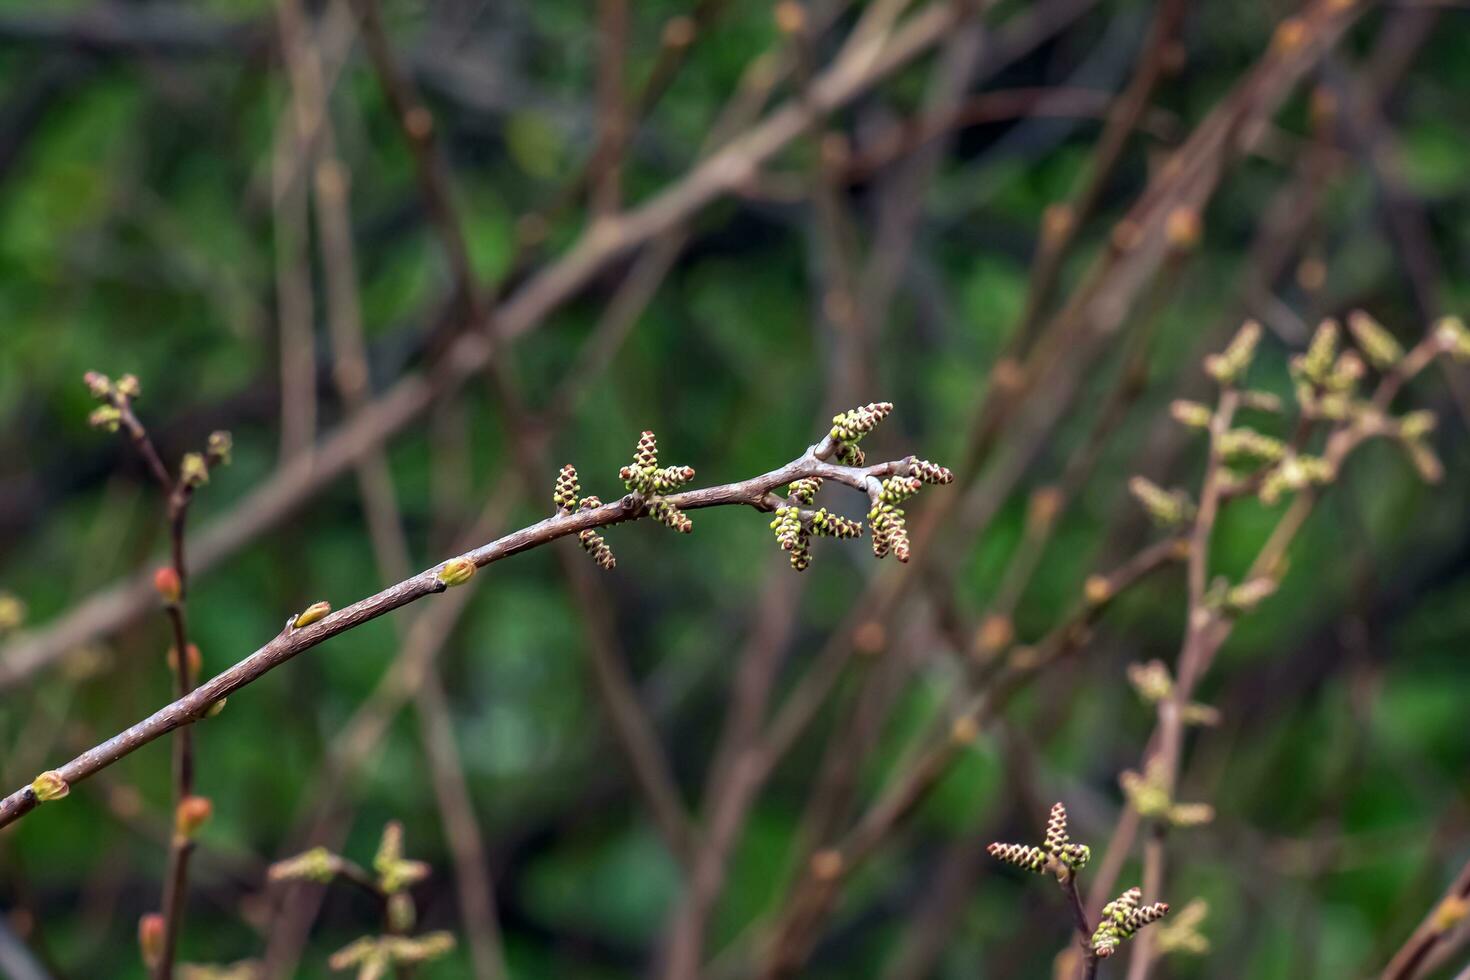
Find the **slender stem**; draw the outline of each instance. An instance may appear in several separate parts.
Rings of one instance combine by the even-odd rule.
[[[1089,924],[1086,911],[1076,883],[1075,875],[1069,874],[1061,885],[1068,896],[1078,934],[1078,940],[1081,947],[1081,955],[1080,976],[1085,980],[1094,980],[1097,974],[1099,960],[1093,949],[1092,940],[1092,929]]]

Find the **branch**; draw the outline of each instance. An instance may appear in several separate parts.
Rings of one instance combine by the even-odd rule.
[[[421,572],[342,609],[317,616],[329,604],[317,603],[303,614],[289,618],[279,634],[244,660],[129,728],[44,775],[69,787],[109,766],[165,734],[200,720],[220,701],[308,649],[393,610],[451,587],[445,579],[465,581],[476,569],[564,537],[648,517],[656,510],[665,521],[668,514],[720,506],[746,506],[769,513],[785,502],[772,491],[799,480],[818,478],[858,490],[877,506],[883,491],[883,478],[908,475],[916,463],[913,457],[867,466],[850,466],[826,461],[838,450],[839,442],[830,435],[801,456],[779,468],[745,481],[651,497],[634,491],[611,503],[560,513]],[[25,786],[0,801],[0,827],[9,825],[35,808],[40,801],[33,786]]]

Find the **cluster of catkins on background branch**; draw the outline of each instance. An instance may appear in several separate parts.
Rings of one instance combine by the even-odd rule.
[[[1067,827],[1068,819],[1065,805],[1059,801],[1052,807],[1043,844],[1038,846],[994,842],[988,846],[989,853],[997,859],[1035,873],[1053,875],[1072,898],[1078,926],[1087,953],[1089,977],[1097,959],[1112,957],[1122,942],[1136,934],[1138,930],[1162,918],[1170,909],[1163,901],[1142,905],[1142,891],[1136,887],[1127,890],[1105,906],[1096,929],[1090,930],[1076,890],[1076,876],[1087,864],[1091,856],[1090,847],[1070,841]]]
[[[383,932],[358,938],[329,958],[329,965],[336,970],[357,969],[357,980],[378,980],[392,971],[405,975],[412,967],[446,956],[455,946],[454,937],[446,931],[412,935],[418,914],[409,888],[430,876],[428,864],[404,857],[402,825],[395,821],[386,824],[372,866],[372,873],[344,857],[320,846],[272,865],[267,875],[272,882],[308,882],[325,885],[337,880],[347,881],[374,896],[382,907]]]

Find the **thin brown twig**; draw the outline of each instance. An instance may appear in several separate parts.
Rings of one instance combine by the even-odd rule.
[[[134,725],[54,770],[68,785],[84,780],[165,734],[199,721],[213,705],[276,667],[328,639],[403,606],[449,588],[438,576],[446,563],[441,563],[306,625],[296,628],[293,615],[277,636],[242,661]],[[683,511],[722,506],[743,506],[768,513],[782,502],[771,491],[800,479],[816,477],[869,494],[876,494],[881,478],[909,471],[911,457],[858,468],[827,462],[829,437],[798,458],[774,470],[739,482],[668,494],[660,499]],[[649,501],[637,493],[629,493],[617,500],[598,507],[552,516],[457,556],[480,568],[566,536],[649,517]],[[0,828],[32,811],[40,801],[28,785],[0,800]]]
[[[185,604],[188,596],[188,575],[184,547],[188,509],[193,497],[194,483],[184,475],[172,476],[132,407],[130,394],[109,383],[106,400],[116,411],[120,423],[163,491],[170,544],[170,570],[174,578],[173,594],[165,596],[165,609],[170,625],[173,647],[170,655],[175,677],[175,697],[181,699],[190,695],[195,679],[189,649]],[[189,859],[194,847],[193,833],[177,829],[171,840],[161,906],[163,918],[163,942],[152,974],[159,980],[171,980],[187,895]],[[194,792],[194,765],[192,732],[185,728],[174,735],[172,754],[174,805],[177,810]]]

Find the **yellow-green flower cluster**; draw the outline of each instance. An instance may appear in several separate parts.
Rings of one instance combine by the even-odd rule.
[[[1261,327],[1256,321],[1248,320],[1242,326],[1225,350],[1218,354],[1209,355],[1204,362],[1204,370],[1221,385],[1235,385],[1244,377],[1251,364],[1262,333]]]
[[[594,529],[588,528],[579,532],[579,543],[601,569],[609,570],[616,566],[616,559],[605,538]],[[582,499],[579,504],[580,509],[586,510],[595,509],[602,506],[602,501],[597,496],[589,496]]]
[[[1181,490],[1165,490],[1142,476],[1134,476],[1128,483],[1129,490],[1152,521],[1161,527],[1173,529],[1193,519],[1195,508],[1188,494]]]
[[[989,845],[987,851],[998,859],[1036,873],[1052,873],[1062,882],[1084,868],[1090,859],[1090,847],[1070,841],[1067,828],[1068,818],[1064,804],[1058,802],[1051,807],[1044,844],[1040,847],[995,842]]]
[[[566,464],[561,469],[556,480],[553,493],[553,502],[558,511],[571,511],[576,509],[580,490],[580,485],[576,468],[571,464]]]
[[[834,415],[829,435],[836,443],[836,460],[848,465],[861,466],[865,464],[865,456],[858,444],[865,435],[870,432],[893,411],[893,404],[886,402],[875,402]]]
[[[1162,918],[1168,911],[1168,904],[1161,902],[1141,906],[1142,894],[1138,887],[1129,889],[1105,906],[1098,926],[1092,938],[1093,952],[1100,958],[1108,958],[1116,952],[1121,942],[1132,937],[1141,928]]]
[[[621,468],[620,475],[627,489],[644,497],[650,514],[672,529],[685,534],[692,530],[692,522],[677,506],[659,497],[693,480],[695,470],[687,466],[659,467],[656,437],[652,431],[643,431],[640,436],[632,463]]]
[[[898,505],[916,493],[922,485],[919,478],[896,476],[883,480],[878,498],[867,515],[869,524],[872,530],[874,555],[881,559],[891,552],[900,562],[908,562],[910,555],[910,545],[905,522],[905,511]]]

